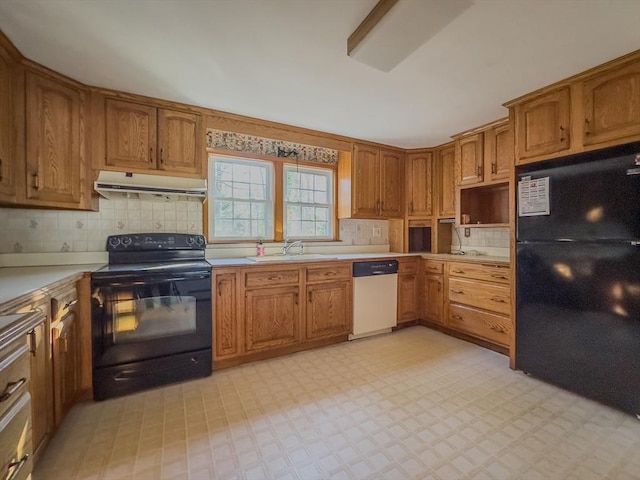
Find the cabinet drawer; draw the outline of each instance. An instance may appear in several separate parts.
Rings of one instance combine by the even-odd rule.
[[[509,318],[504,316],[482,311],[456,304],[449,304],[448,326],[459,331],[473,335],[490,341],[508,347],[510,343],[511,329],[511,322]]]
[[[423,260],[423,269],[425,274],[442,274],[444,270],[444,262],[439,261],[427,260]]]
[[[399,275],[406,274],[416,274],[418,271],[418,259],[412,259],[410,260],[399,260],[399,264],[398,273]]]
[[[510,287],[469,280],[450,278],[448,291],[449,297],[449,301],[473,306],[507,315],[510,315]]]
[[[448,274],[451,276],[461,277],[500,283],[509,284],[510,282],[510,269],[509,265],[482,264],[478,264],[458,262],[450,262],[448,265]]]
[[[299,269],[281,269],[277,270],[249,271],[245,272],[245,287],[247,288],[279,285],[292,284],[297,284],[299,281]]]
[[[30,374],[30,363],[29,348],[24,341],[24,337],[22,337],[12,342],[7,348],[3,348],[0,358],[0,415],[4,414],[8,409],[23,393],[27,391]]]
[[[15,480],[23,480],[28,479],[32,469],[31,419],[31,405],[29,393],[24,393],[4,416],[0,417],[0,436],[2,440],[0,444],[0,471],[3,478],[11,478]]]
[[[306,282],[317,282],[333,280],[338,280],[349,279],[352,274],[352,267],[348,264],[334,264],[334,265],[318,267],[310,267],[306,269]]]
[[[52,322],[63,318],[74,308],[78,301],[77,291],[74,285],[74,287],[54,295],[51,299],[51,314]]]

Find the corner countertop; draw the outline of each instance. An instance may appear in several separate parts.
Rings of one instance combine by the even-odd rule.
[[[304,262],[308,263],[315,262],[338,261],[363,260],[385,259],[403,257],[419,256],[418,254],[410,253],[380,252],[382,253],[340,254],[324,254],[325,258],[315,258],[298,261],[294,260],[289,260],[261,262],[255,262],[245,257],[235,258],[226,258],[216,259],[210,258],[206,260],[215,268],[243,266],[262,266],[271,265],[298,264]]]
[[[0,268],[0,310],[2,310],[2,305],[21,297],[31,295],[38,291],[65,280],[70,280],[74,277],[85,272],[91,272],[103,266],[103,264],[80,264],[76,265],[44,266],[14,267]]]
[[[420,255],[426,259],[449,261],[455,261],[477,263],[491,263],[510,264],[510,258],[507,256],[485,255],[475,255],[467,254],[463,255],[457,254],[438,254],[424,253]]]

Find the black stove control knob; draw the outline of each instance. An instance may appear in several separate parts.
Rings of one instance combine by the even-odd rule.
[[[117,247],[119,244],[120,246],[120,237],[115,236],[111,236],[108,240],[108,245],[111,247]]]
[[[122,245],[126,247],[132,244],[132,238],[128,236],[123,236],[121,240]]]
[[[199,236],[195,237],[195,242],[197,246],[202,247],[204,244],[204,240],[203,236]]]
[[[186,239],[186,241],[187,245],[192,246],[194,244],[195,240],[193,236],[188,236]]]

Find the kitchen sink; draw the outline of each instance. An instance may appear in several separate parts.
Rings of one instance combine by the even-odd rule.
[[[335,259],[338,257],[322,254],[304,254],[284,255],[280,254],[278,255],[272,255],[259,257],[255,256],[246,257],[250,261],[262,263],[269,262],[298,262],[303,261],[324,260]]]

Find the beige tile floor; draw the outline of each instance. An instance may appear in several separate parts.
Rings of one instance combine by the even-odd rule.
[[[507,357],[421,327],[414,328],[216,372],[210,377],[102,402],[75,406],[38,465],[33,479],[290,479],[516,479],[539,480],[640,479],[640,422],[634,418],[508,369]]]

